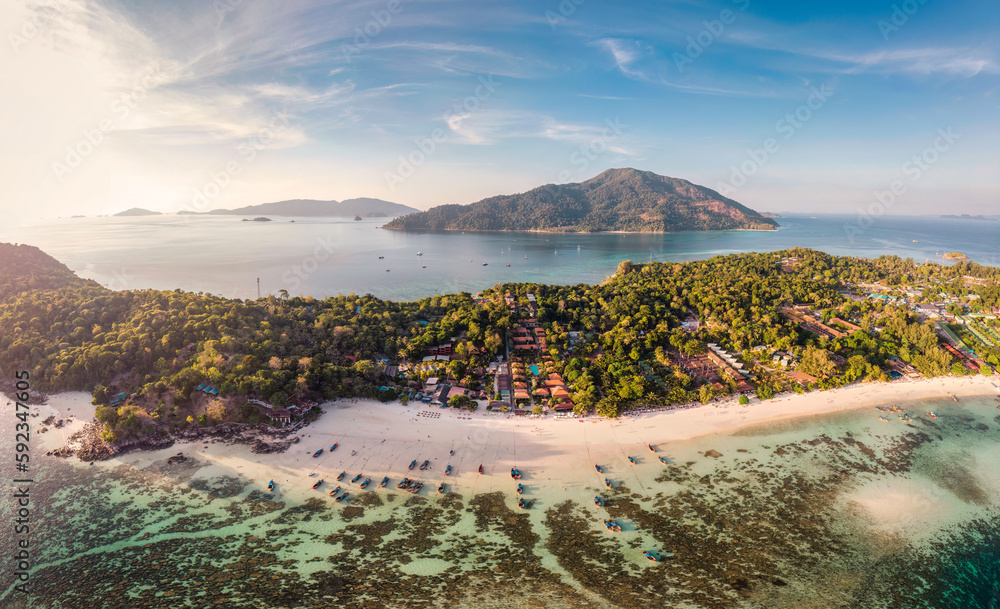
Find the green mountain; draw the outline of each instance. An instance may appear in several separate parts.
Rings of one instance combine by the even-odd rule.
[[[205,213],[216,215],[239,215],[243,216],[256,215],[315,217],[342,217],[351,218],[358,216],[365,218],[393,217],[417,212],[417,209],[404,205],[373,198],[356,198],[338,202],[334,200],[327,201],[317,200],[291,200],[247,206],[235,209],[217,209]]]
[[[661,232],[744,229],[773,230],[778,223],[712,190],[687,181],[629,168],[608,170],[585,182],[559,185],[549,184],[520,194],[495,196],[467,205],[442,205],[426,211],[396,218],[383,228],[402,230],[461,230],[465,231],[512,230],[542,230],[576,232],[620,231],[635,232]]]
[[[6,299],[25,292],[86,286],[99,287],[97,283],[90,280],[81,279],[67,267],[36,247],[6,243],[0,243],[0,303]]]

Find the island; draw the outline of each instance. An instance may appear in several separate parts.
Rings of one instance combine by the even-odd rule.
[[[113,215],[116,217],[134,217],[145,216],[162,215],[162,212],[153,211],[141,208],[131,208]]]
[[[594,413],[609,418],[639,408],[669,408],[731,396],[767,400],[782,392],[803,392],[901,376],[926,377],[991,372],[1000,362],[996,319],[968,318],[964,324],[952,323],[965,311],[992,311],[1000,305],[1000,269],[963,262],[948,266],[884,256],[874,260],[834,256],[806,249],[722,256],[696,262],[639,264],[623,261],[609,280],[598,285],[501,284],[477,294],[448,294],[405,303],[353,295],[316,299],[282,293],[251,302],[177,291],[135,290],[116,292],[79,277],[35,247],[1,244],[0,301],[0,367],[30,370],[33,387],[43,391],[85,390],[96,400],[101,454],[228,424],[286,423],[302,420],[316,403],[334,398],[359,397],[385,401],[432,400],[448,406],[476,408],[484,404],[509,411]],[[963,284],[963,277],[975,280],[975,300]],[[954,300],[945,308],[937,302],[946,297]]]
[[[373,198],[356,198],[342,201],[326,200],[297,199],[253,205],[232,209],[217,209],[205,212],[198,212],[190,210],[182,210],[177,214],[194,215],[239,215],[266,214],[272,216],[317,217],[342,217],[349,218],[359,216],[363,218],[378,218],[393,217],[418,212],[415,208],[400,204]]]
[[[585,182],[566,184],[548,184],[520,194],[495,196],[467,205],[444,205],[391,220],[384,228],[398,230],[526,231],[595,232],[609,231],[626,232],[661,232],[723,230],[776,230],[777,222],[715,191],[684,180],[629,168],[608,170]]]
[[[250,221],[257,222],[269,222],[273,221],[269,218],[265,217],[256,217],[252,219],[247,219],[245,218],[241,221],[246,222]]]
[[[363,219],[360,215],[356,215],[354,218],[354,221],[362,221]]]
[[[962,253],[958,252],[949,252],[951,253],[946,253],[941,256],[947,260],[969,260],[969,257]]]

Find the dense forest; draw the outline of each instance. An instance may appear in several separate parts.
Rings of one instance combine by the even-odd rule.
[[[729,255],[687,263],[620,264],[615,274],[599,285],[501,284],[483,292],[478,302],[471,294],[441,295],[403,304],[352,294],[319,300],[285,294],[255,300],[229,300],[207,294],[158,290],[112,291],[82,279],[36,248],[0,244],[0,370],[30,370],[35,389],[92,391],[109,439],[140,435],[164,427],[262,420],[249,398],[265,400],[274,406],[350,396],[397,399],[432,374],[489,392],[481,368],[496,356],[505,354],[511,328],[530,313],[545,331],[551,366],[565,378],[577,412],[592,410],[609,417],[636,406],[682,404],[734,393],[740,379],[721,376],[716,384],[695,377],[683,363],[706,352],[708,343],[716,343],[738,355],[752,374],[756,396],[765,400],[780,392],[833,387],[861,380],[887,380],[893,362],[901,362],[925,376],[969,373],[942,345],[933,323],[919,319],[910,306],[863,297],[869,291],[896,295],[915,288],[924,302],[950,296],[959,310],[984,311],[1000,306],[1000,269],[965,262],[948,267],[885,256],[873,260],[832,256],[803,248],[774,253]],[[836,339],[812,333],[783,314],[784,307],[804,302],[824,320],[848,320],[859,329]],[[453,360],[397,372],[398,363],[419,363],[433,346],[457,339]],[[816,379],[804,387],[770,366],[773,353],[794,355],[796,369]],[[978,355],[994,366],[1000,365],[1000,350],[983,347]],[[206,384],[219,390],[216,397],[196,390]],[[127,395],[124,405],[109,406],[119,392]],[[683,320],[698,320],[698,329],[682,328]],[[994,318],[983,331],[1000,331]],[[528,293],[538,305],[529,309]]]
[[[426,211],[397,218],[386,225],[389,229],[412,230],[558,230],[589,232],[602,231],[653,232],[743,229],[772,230],[776,222],[714,191],[683,180],[631,169],[611,169],[583,183],[543,186],[520,194],[491,197],[469,205],[443,205]]]

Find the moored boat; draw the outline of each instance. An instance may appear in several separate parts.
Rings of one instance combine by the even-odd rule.
[[[407,486],[408,486],[410,482],[410,478],[403,478],[397,485],[397,489],[403,489]]]
[[[335,443],[331,446],[330,450],[333,451],[339,446],[339,443]]]
[[[879,416],[878,419],[884,422],[890,422],[890,420],[889,419],[882,416]]]
[[[389,479],[387,476],[383,478],[379,485],[380,487],[384,487],[388,484],[389,480]]]
[[[337,487],[329,492],[329,495],[335,497],[341,490],[341,486],[337,486]]]
[[[420,466],[419,469],[421,470],[425,470],[429,467],[430,463],[429,460],[425,460]]]
[[[370,478],[369,478],[365,480],[360,486],[361,489],[365,489],[370,484],[371,480]]]
[[[445,488],[445,484],[443,483],[441,483],[438,488],[437,492],[440,494],[444,492]]]
[[[313,455],[314,459],[315,458],[319,456],[324,452],[323,449],[318,449]]]
[[[604,481],[607,488],[612,488],[612,484],[610,480],[607,478],[606,477]]]
[[[938,417],[938,415],[936,413],[932,412],[928,412],[927,414],[930,418],[935,419],[939,418]]]
[[[410,470],[411,470],[417,465],[417,461],[416,460],[412,460],[408,468]]]
[[[627,458],[631,464],[636,464],[636,460],[633,457],[629,456]]]
[[[337,481],[341,481],[346,475],[346,471],[344,471],[339,474],[336,479]]]
[[[335,498],[335,502],[339,502],[343,500],[348,497],[350,493],[349,492],[345,492],[345,493]]]
[[[478,469],[479,473],[479,474],[483,474],[484,468],[483,470],[483,465],[480,464]]]
[[[657,562],[657,557],[648,551],[643,551],[644,556],[649,560],[653,562]]]
[[[648,447],[650,451],[655,453],[656,452],[654,446],[651,444],[649,444]]]
[[[270,480],[268,484],[268,490],[273,492],[275,485],[274,481],[272,480]]]
[[[521,483],[518,483],[516,492],[520,495],[523,491],[523,487]]]
[[[600,465],[595,465],[595,468],[598,473],[603,473],[603,471]]]
[[[351,479],[351,483],[355,483],[360,479],[362,478],[363,474],[360,473],[355,476],[355,477]]]
[[[659,461],[664,464],[667,464],[667,460],[663,457],[661,457],[663,456],[659,457]]]
[[[450,464],[446,466],[445,475],[450,475],[452,468]]]
[[[324,481],[323,479],[319,479],[311,488],[313,489],[317,489],[320,485],[322,485]]]
[[[522,509],[525,509],[525,502],[523,498],[520,498],[518,502],[518,507]]]
[[[601,499],[599,496],[595,496],[594,501],[594,502],[597,507],[601,507],[602,506]]]

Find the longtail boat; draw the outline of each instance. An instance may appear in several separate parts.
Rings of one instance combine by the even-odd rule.
[[[343,500],[348,497],[350,493],[349,492],[345,492],[344,494],[339,496],[335,498],[335,502],[339,502]]]
[[[439,494],[444,492],[445,488],[445,484],[443,483],[441,483],[438,488],[437,491]]]
[[[629,456],[627,458],[631,464],[636,464],[636,460],[633,457]]]
[[[419,469],[421,470],[425,470],[429,467],[430,463],[429,460],[425,460],[420,466]]]
[[[344,471],[339,474],[336,479],[337,481],[341,481],[346,475],[346,471]]]
[[[310,488],[315,489],[316,489],[321,485],[324,483],[323,479],[320,479]]]
[[[355,476],[355,477],[351,479],[351,483],[355,483],[360,479],[362,478],[363,474],[360,473]]]
[[[389,480],[389,478],[388,477],[384,477],[380,483],[379,486],[383,488],[388,484]]]
[[[450,464],[446,466],[445,475],[450,475],[452,468]]]
[[[319,456],[324,452],[323,449],[318,449],[313,455],[314,459],[315,458]]]
[[[598,473],[603,473],[603,470],[600,465],[595,465],[595,468]]]
[[[361,489],[365,489],[370,484],[371,480],[370,478],[369,478],[365,480],[360,486]]]
[[[270,480],[268,484],[268,487],[269,491],[273,492],[275,485],[274,481],[272,480]]]
[[[410,478],[403,478],[397,485],[397,489],[402,489],[406,487],[410,482]]]
[[[517,494],[521,495],[523,491],[523,487],[521,483],[520,482],[517,486],[517,491],[516,489]]]
[[[594,501],[594,502],[597,507],[601,507],[602,505],[601,500],[599,496],[595,496]]]
[[[479,474],[483,474],[483,465],[479,465],[479,470],[478,468]]]
[[[329,495],[334,497],[341,491],[341,487],[337,485],[337,487],[329,492]]]
[[[606,477],[604,481],[607,488],[612,488],[612,484],[610,480],[607,478]]]
[[[664,464],[667,464],[667,460],[663,457],[661,457],[663,456],[659,457],[659,461]]]
[[[523,498],[521,498],[518,503],[518,507],[522,509],[525,509],[525,502]]]
[[[653,562],[657,562],[657,558],[653,554],[648,551],[643,551],[644,556],[649,560]]]
[[[415,460],[413,460],[409,465],[408,469],[411,470],[417,465],[417,461]]]
[[[650,451],[655,453],[656,452],[654,446],[651,444],[649,444],[648,447]]]
[[[339,443],[335,443],[331,446],[330,450],[331,452],[335,450],[339,445]]]

